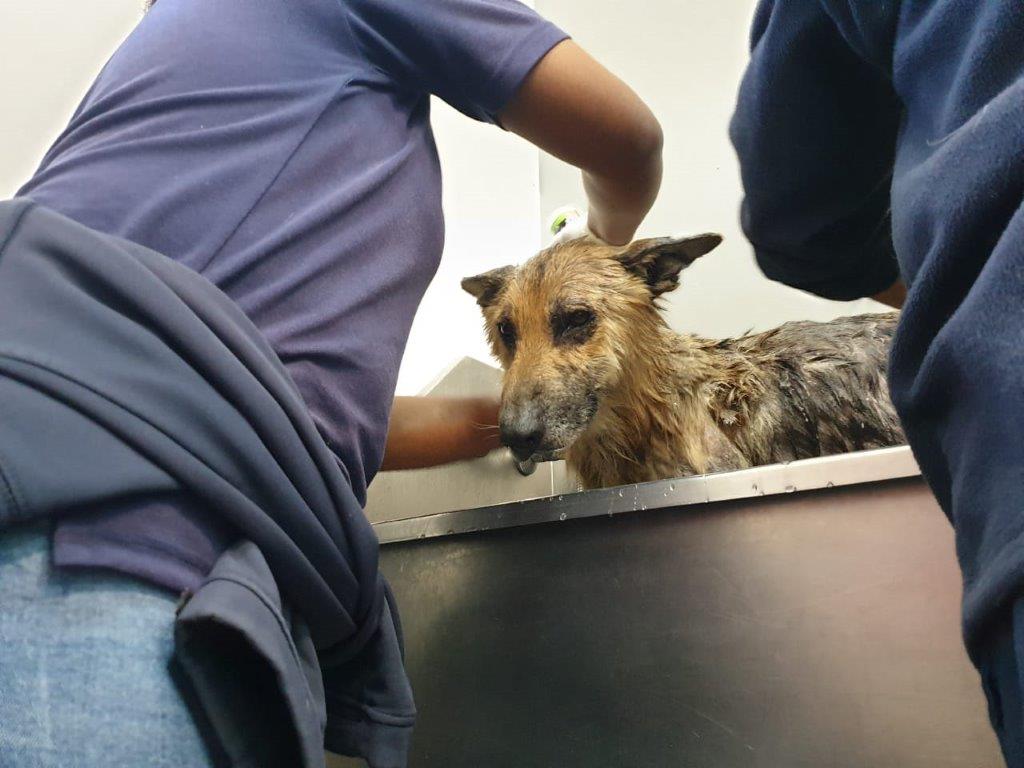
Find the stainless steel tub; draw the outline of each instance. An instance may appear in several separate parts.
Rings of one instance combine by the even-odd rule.
[[[959,634],[960,583],[950,528],[920,478],[908,450],[902,448],[656,483],[400,519],[400,509],[378,515],[383,569],[396,593],[404,620],[408,663],[421,715],[415,738],[412,768],[681,768],[868,768],[996,768],[1001,762],[975,672],[965,657]]]

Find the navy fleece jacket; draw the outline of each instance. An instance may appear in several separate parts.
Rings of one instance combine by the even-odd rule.
[[[731,130],[746,190],[741,220],[768,277],[830,298],[848,299],[872,294],[889,286],[900,272],[910,287],[892,354],[890,388],[922,470],[956,529],[957,550],[964,577],[963,619],[968,649],[975,653],[998,609],[1020,595],[1024,582],[1024,118],[1024,4],[999,0],[981,3],[968,0],[778,0],[760,3],[754,20],[751,63],[743,81]]]

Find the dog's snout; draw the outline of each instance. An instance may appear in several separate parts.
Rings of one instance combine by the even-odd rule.
[[[522,412],[511,418],[501,420],[501,437],[503,444],[510,448],[515,456],[521,460],[526,460],[535,454],[540,446],[544,437],[544,429],[538,416],[532,413]]]
[[[542,429],[538,428],[528,432],[515,432],[503,431],[502,435],[502,439],[505,445],[509,447],[517,458],[521,460],[525,460],[533,456],[542,441],[544,433]]]

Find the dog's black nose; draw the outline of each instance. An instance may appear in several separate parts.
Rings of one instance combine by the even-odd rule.
[[[536,453],[544,436],[544,430],[535,424],[531,424],[524,429],[516,429],[503,426],[501,430],[501,437],[503,444],[510,448],[513,454],[520,460],[526,460]]]

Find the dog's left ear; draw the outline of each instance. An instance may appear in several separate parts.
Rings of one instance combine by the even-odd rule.
[[[722,236],[716,233],[707,233],[685,238],[652,238],[635,241],[615,257],[625,268],[644,280],[655,297],[675,289],[679,284],[679,273],[700,257],[717,247],[722,242]]]

